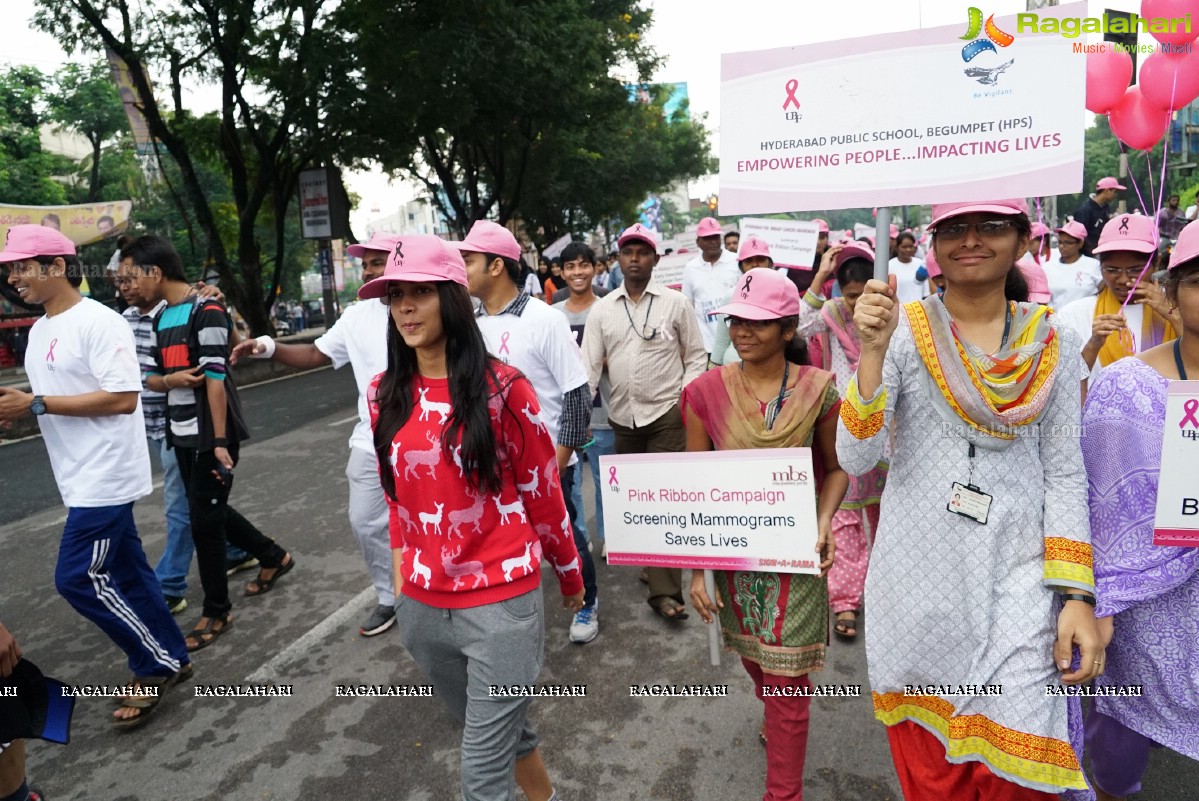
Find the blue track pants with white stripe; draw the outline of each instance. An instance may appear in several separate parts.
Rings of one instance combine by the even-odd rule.
[[[136,676],[167,676],[177,671],[188,659],[182,634],[166,606],[159,582],[147,560],[135,527],[131,502],[120,506],[85,508],[70,508],[59,551],[55,575],[56,588],[74,609],[100,627],[128,656],[130,668]]]

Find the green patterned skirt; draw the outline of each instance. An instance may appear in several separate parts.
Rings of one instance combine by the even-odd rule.
[[[828,594],[826,578],[815,575],[771,572],[719,571],[715,573],[716,586],[724,606],[718,615],[726,646],[741,656],[758,664],[764,672],[794,678],[823,668],[828,635]]]

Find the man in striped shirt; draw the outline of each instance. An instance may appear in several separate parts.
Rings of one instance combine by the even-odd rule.
[[[156,368],[146,374],[146,388],[167,394],[167,444],[175,450],[180,472],[188,493],[192,531],[204,594],[203,616],[185,641],[188,651],[205,648],[225,631],[232,622],[226,570],[226,539],[260,560],[260,575],[248,584],[244,594],[255,597],[271,590],[277,580],[294,566],[293,557],[227,504],[241,442],[249,437],[234,384],[226,369],[233,323],[221,302],[193,295],[184,273],[181,258],[168,241],[156,236],[141,236],[122,251],[121,269],[132,271],[138,293],[149,303],[168,303],[155,319],[151,349]]]

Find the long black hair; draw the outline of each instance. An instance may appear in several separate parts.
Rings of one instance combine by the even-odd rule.
[[[501,486],[500,458],[489,410],[489,400],[497,394],[503,396],[506,392],[475,320],[474,309],[466,288],[454,282],[436,282],[440,301],[440,316],[445,336],[446,364],[452,412],[442,429],[441,448],[449,456],[451,443],[462,445],[458,457],[469,485],[480,492],[497,493]],[[392,443],[398,431],[407,422],[413,411],[414,384],[419,378],[416,352],[403,341],[393,317],[389,314],[387,368],[378,386],[376,399],[379,411],[374,434],[374,445],[381,466],[390,465]],[[380,471],[383,488],[392,501],[397,499],[394,470],[385,468]]]

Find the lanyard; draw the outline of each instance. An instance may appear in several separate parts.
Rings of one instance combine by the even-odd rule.
[[[1000,347],[1000,352],[1006,348],[1008,341],[1013,317],[1012,310],[1012,304],[1009,302],[1006,309],[1005,320],[1005,324]]]
[[[1181,341],[1181,337],[1180,337],[1174,341],[1173,353],[1180,380],[1187,381],[1187,375],[1184,363],[1182,359],[1180,345]]]
[[[631,330],[640,338],[645,341],[650,341],[654,339],[656,335],[656,328],[652,329],[649,336],[646,336],[642,333],[648,324],[654,299],[654,295],[651,294],[646,313],[640,331],[637,328],[630,311],[627,297],[620,298],[624,301],[624,306],[629,322]]]
[[[785,394],[789,378],[789,362],[785,362],[785,366],[784,373],[774,408],[772,413],[768,405],[765,421],[765,426],[767,431],[772,430],[774,424],[781,410],[781,406],[785,399]],[[742,362],[741,370],[744,371],[744,363]]]

